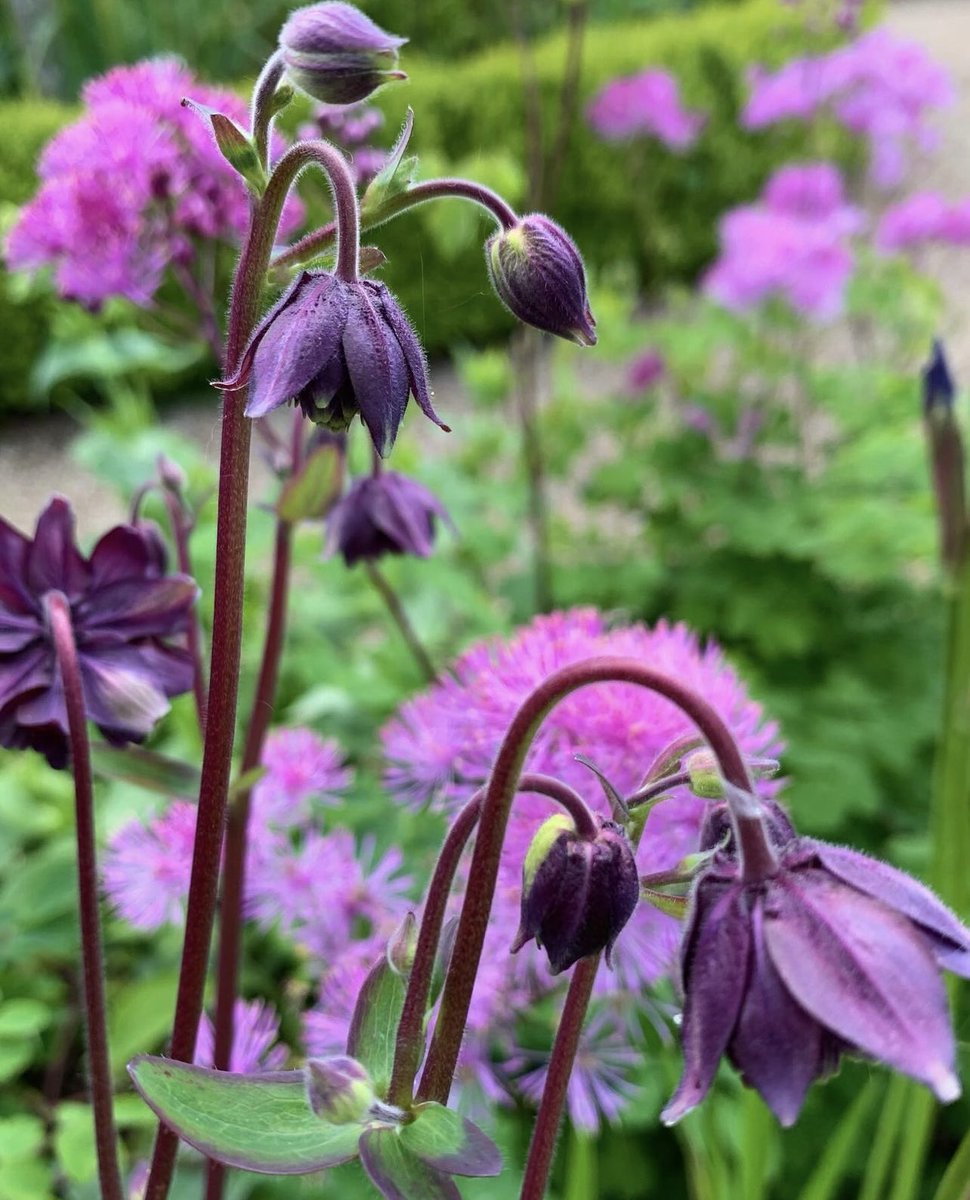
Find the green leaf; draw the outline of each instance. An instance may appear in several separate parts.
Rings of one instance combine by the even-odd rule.
[[[406,985],[404,978],[391,968],[386,959],[382,959],[368,975],[358,996],[348,1037],[347,1054],[364,1065],[370,1074],[377,1094],[382,1097],[386,1095],[391,1076],[397,1031],[403,1007]]]
[[[386,1200],[460,1200],[460,1193],[450,1177],[426,1163],[412,1152],[403,1141],[398,1129],[384,1126],[366,1130],[360,1139],[360,1154],[361,1162],[368,1176]]]
[[[401,1127],[399,1134],[401,1142],[412,1153],[426,1163],[447,1173],[468,1176],[492,1176],[501,1173],[502,1161],[498,1147],[473,1123],[452,1110],[432,1101],[416,1108],[413,1121]]]
[[[39,1118],[27,1115],[15,1115],[0,1119],[0,1163],[31,1158],[38,1154],[44,1139],[44,1124]]]
[[[288,1175],[309,1174],[350,1160],[356,1157],[359,1126],[333,1126],[314,1116],[307,1102],[303,1072],[295,1071],[242,1075],[208,1069],[156,1057],[138,1056],[128,1066],[136,1088],[155,1113],[185,1141],[215,1161],[260,1173]]]
[[[139,1052],[161,1045],[170,1028],[174,1008],[178,977],[177,972],[169,971],[120,986],[112,990],[109,1007],[108,1030],[111,1057],[117,1073],[123,1073],[123,1065]]]
[[[0,1039],[20,1039],[32,1037],[47,1027],[51,1019],[50,1009],[43,1002],[28,998],[20,998],[7,1001],[0,1005]]]
[[[341,453],[335,445],[324,445],[312,452],[299,469],[284,485],[277,506],[277,513],[281,520],[291,523],[307,519],[319,519],[325,516],[339,496],[341,485]]]
[[[93,1111],[89,1105],[68,1101],[58,1105],[54,1146],[58,1163],[62,1172],[72,1184],[84,1184],[94,1179],[97,1173],[97,1154],[94,1134]]]
[[[34,1050],[32,1043],[20,1041],[12,1041],[8,1042],[0,1042],[0,1082],[4,1082],[14,1078],[29,1064],[33,1056]]]
[[[196,799],[199,788],[199,772],[193,766],[140,747],[130,746],[122,749],[99,743],[91,746],[93,771],[104,778],[123,780],[170,798]]]

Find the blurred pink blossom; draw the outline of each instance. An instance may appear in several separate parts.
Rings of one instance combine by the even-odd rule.
[[[667,71],[650,69],[633,76],[618,78],[608,83],[594,98],[586,110],[590,126],[607,141],[626,141],[637,137],[654,136],[673,150],[686,150],[694,143],[707,118],[703,113],[686,109],[682,106],[676,79]]]
[[[970,245],[970,197],[954,205],[936,192],[919,192],[888,209],[881,218],[876,234],[877,247],[885,251],[896,251],[913,248],[929,242],[937,242],[957,246]]]

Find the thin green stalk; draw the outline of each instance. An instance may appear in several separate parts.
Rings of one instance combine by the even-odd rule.
[[[777,1135],[774,1120],[756,1091],[748,1089],[742,1095],[742,1135],[739,1200],[764,1200],[766,1193],[769,1152]]]
[[[881,1080],[872,1076],[858,1093],[847,1113],[841,1116],[833,1132],[826,1142],[821,1156],[807,1183],[798,1196],[798,1200],[836,1200],[852,1162],[864,1157],[858,1149],[862,1133],[879,1093]]]
[[[592,1135],[573,1127],[569,1139],[568,1147],[566,1188],[564,1200],[598,1200],[599,1193],[598,1182],[597,1139]]]
[[[893,1165],[894,1154],[905,1115],[905,1107],[908,1096],[908,1081],[899,1076],[894,1076],[890,1080],[876,1130],[866,1160],[866,1165],[858,1200],[885,1200],[887,1193],[887,1185]]]

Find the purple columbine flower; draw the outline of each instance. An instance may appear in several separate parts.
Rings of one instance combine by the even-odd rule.
[[[10,748],[32,747],[43,753],[54,767],[66,766],[69,748],[67,714],[53,640],[46,619],[45,597],[52,592],[62,593],[70,603],[87,715],[111,743],[141,742],[168,708],[168,699],[192,688],[194,663],[186,647],[168,640],[185,632],[198,591],[193,580],[183,575],[165,575],[165,549],[154,525],[117,525],[100,539],[88,560],[75,547],[74,516],[66,499],[55,497],[39,517],[33,541],[0,519],[0,745]]]
[[[565,231],[548,217],[538,213],[521,217],[512,228],[499,231],[489,238],[485,247],[486,262],[493,286],[500,299],[520,321],[585,346],[596,344],[595,322],[588,303],[584,265],[576,245]]]
[[[295,10],[283,26],[279,40],[288,75],[292,82],[312,97],[325,103],[348,105],[364,99],[389,80],[406,78],[403,72],[395,70],[399,49],[408,40],[387,33],[352,4],[326,1]]]
[[[695,883],[680,956],[685,997],[682,1032],[685,1064],[681,1082],[661,1117],[674,1123],[704,1099],[725,1051],[748,1085],[757,1089],[783,1126],[794,1124],[810,1083],[836,1069],[842,1053],[877,1059],[929,1086],[943,1103],[961,1094],[941,968],[970,977],[970,931],[924,886],[901,871],[849,849],[797,836],[778,805],[752,807],[753,798],[736,792],[763,833],[763,864],[737,853],[734,829],[723,844],[729,826],[724,805],[710,815],[701,849],[720,847]]]
[[[437,519],[451,523],[447,511],[439,500],[427,489],[415,481],[395,472],[382,472],[376,475],[356,479],[348,492],[331,511],[327,525],[327,554],[340,553],[349,567],[360,561],[372,561],[389,554],[407,554],[425,558],[432,553]]]
[[[426,416],[446,431],[450,430],[434,412],[423,350],[405,314],[384,284],[370,280],[347,282],[323,271],[302,272],[259,326],[250,343],[237,377],[222,386],[235,388],[249,380],[250,392],[245,415],[258,418],[291,401],[298,402],[307,418],[333,431],[346,430],[358,413],[381,457],[392,448],[411,393]]]

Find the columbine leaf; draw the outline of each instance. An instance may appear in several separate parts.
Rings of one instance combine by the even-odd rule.
[[[340,452],[335,445],[322,445],[309,455],[296,473],[288,479],[282,490],[277,506],[277,514],[281,520],[291,523],[306,519],[319,519],[325,516],[339,497],[342,483],[342,460]]]
[[[355,1125],[336,1126],[324,1122],[312,1112],[307,1101],[303,1071],[292,1071],[247,1075],[233,1074],[151,1056],[137,1056],[129,1065],[129,1072],[138,1091],[157,1115],[185,1141],[219,1163],[267,1174],[309,1174],[356,1158],[360,1127]]]
[[[430,1102],[416,1107],[414,1120],[400,1128],[398,1135],[402,1144],[413,1154],[427,1164],[449,1174],[468,1176],[492,1176],[500,1173],[502,1164],[500,1151],[487,1135],[470,1121],[438,1103]]]
[[[416,176],[418,161],[414,156],[403,158],[413,129],[413,111],[408,108],[403,128],[384,165],[368,186],[362,198],[361,211],[365,218],[387,200],[404,191],[410,186]]]
[[[404,1143],[397,1129],[384,1126],[369,1129],[360,1137],[360,1160],[368,1176],[386,1200],[461,1200],[459,1191],[450,1177],[421,1160]]]
[[[386,958],[382,958],[368,975],[358,996],[348,1037],[347,1054],[364,1065],[371,1074],[376,1094],[385,1097],[390,1080],[397,1033],[404,1001],[406,986],[405,979],[391,967]]]

